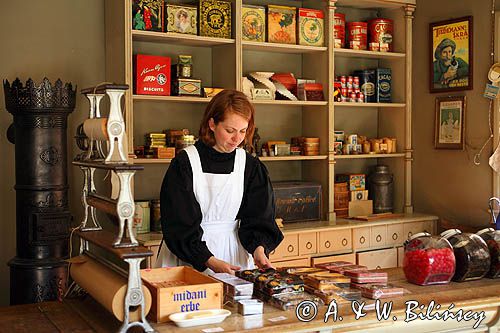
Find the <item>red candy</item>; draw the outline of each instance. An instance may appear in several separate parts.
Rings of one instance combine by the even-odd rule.
[[[430,248],[428,249],[417,249],[410,251],[406,251],[403,264],[403,269],[406,277],[409,282],[420,285],[439,284],[444,284],[449,282],[453,276],[455,271],[455,259],[453,250],[448,248]]]

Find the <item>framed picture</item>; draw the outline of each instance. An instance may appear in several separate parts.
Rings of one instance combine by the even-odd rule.
[[[469,16],[461,18],[432,23],[431,22],[429,31],[430,35],[430,93],[453,91],[469,90],[473,89],[472,56],[473,58],[472,45],[473,33],[472,16]]]
[[[436,98],[435,125],[435,149],[464,149],[464,134],[465,120],[466,96],[455,96],[453,97],[440,97]]]

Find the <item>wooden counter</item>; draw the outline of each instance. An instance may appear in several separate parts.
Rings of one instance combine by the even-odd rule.
[[[401,269],[387,269],[391,283],[406,288],[409,292],[401,297],[385,300],[385,302],[393,301],[393,305],[390,320],[378,322],[374,311],[367,311],[366,317],[356,320],[350,307],[340,307],[339,315],[343,317],[342,321],[333,322],[331,316],[325,324],[323,318],[327,308],[320,307],[318,316],[312,322],[300,322],[293,311],[282,311],[266,305],[263,315],[243,316],[235,312],[222,323],[182,329],[170,323],[152,324],[158,332],[199,333],[206,329],[221,327],[226,332],[250,331],[255,332],[346,332],[383,332],[409,330],[406,332],[434,332],[438,331],[457,332],[497,332],[500,324],[500,280],[485,279],[464,283],[452,283],[441,286],[418,286],[407,283]],[[59,332],[72,332],[76,330],[88,332],[116,332],[120,323],[91,298],[81,300],[67,300],[62,303],[46,303],[0,308],[0,333],[7,327],[12,328],[8,332],[24,331],[41,332],[53,332],[56,326]],[[454,307],[451,311],[455,312],[461,309],[465,312],[469,310],[476,312],[485,311],[485,318],[476,330],[472,329],[476,319],[468,321],[446,320],[416,320],[405,324],[405,301],[416,300],[422,304],[428,305],[432,300],[442,306],[437,312],[442,313],[453,303]],[[272,322],[272,318],[284,318],[283,320]],[[393,316],[397,316],[397,321],[393,321]]]

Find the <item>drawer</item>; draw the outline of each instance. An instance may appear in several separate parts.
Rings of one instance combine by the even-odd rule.
[[[371,227],[370,238],[370,246],[373,247],[381,246],[386,245],[387,241],[387,229],[386,225],[381,225],[383,226],[377,226]]]
[[[345,261],[353,263],[357,262],[356,261],[356,257],[355,253],[351,253],[347,254],[337,255],[327,256],[321,257],[311,258],[311,265],[313,266],[317,264],[326,263],[336,261]]]
[[[392,225],[387,225],[387,244],[390,245],[399,245],[403,244],[404,240],[403,235],[404,235],[404,231],[403,224],[390,224]]]
[[[269,257],[271,261],[276,259],[295,256],[298,256],[299,252],[298,241],[298,235],[297,234],[293,235],[285,235],[283,240],[279,246],[275,250],[271,252]]]
[[[410,223],[404,223],[403,226],[404,224],[403,230],[404,228],[403,237],[404,237],[403,242],[410,237],[415,234],[423,231],[424,227],[424,222],[414,222]]]
[[[312,233],[308,233],[300,234],[298,235],[299,249],[299,255],[310,254],[315,254],[317,251],[317,243],[316,236],[317,238],[316,232],[310,232]]]
[[[346,250],[352,250],[352,244],[351,229],[344,229],[342,230],[336,230],[319,232],[319,252],[322,253],[337,251]]]
[[[310,259],[308,258],[300,258],[302,259],[297,259],[281,261],[272,261],[273,266],[277,268],[280,267],[293,267],[302,266],[309,267],[310,265]]]
[[[398,261],[398,256],[396,247],[391,249],[370,251],[357,253],[357,264],[366,266],[370,269],[374,269],[389,268],[397,267]]]
[[[403,267],[404,253],[404,247],[399,247],[397,248],[398,254],[398,267]]]
[[[359,249],[368,248],[370,245],[370,227],[364,227],[362,228],[357,228],[353,229],[353,248],[355,249]]]

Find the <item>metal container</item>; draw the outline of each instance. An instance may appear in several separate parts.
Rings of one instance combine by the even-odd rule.
[[[18,78],[10,85],[8,81],[4,81],[5,102],[6,108],[13,116],[14,120],[8,131],[9,141],[15,145],[16,171],[15,183],[16,197],[16,257],[9,261],[10,271],[10,305],[48,301],[61,300],[65,289],[67,273],[68,240],[71,216],[68,201],[67,164],[67,118],[75,107],[76,93],[71,84],[63,84],[59,79],[53,85],[46,77],[41,84],[37,86],[30,78],[24,87]]]
[[[355,71],[353,75],[359,76],[359,80],[360,90],[364,95],[364,102],[377,103],[377,96],[376,73],[376,69],[369,69],[367,70]]]
[[[389,51],[393,51],[393,21],[390,19],[379,18],[368,21],[369,43],[387,43],[389,47]]]
[[[335,13],[334,16],[334,39],[340,39],[341,41],[341,47],[344,48],[345,46],[345,15],[341,13]]]
[[[367,32],[367,23],[365,22],[348,22],[347,24],[349,45],[351,45],[351,42],[359,42],[359,49],[362,50],[366,50],[367,48],[367,39],[368,41]],[[350,48],[354,48],[352,47],[350,46]]]
[[[370,198],[373,200],[373,213],[384,213],[393,211],[393,175],[389,171],[388,166],[384,165],[377,165],[374,172],[370,175],[369,180],[370,191],[369,189]]]

